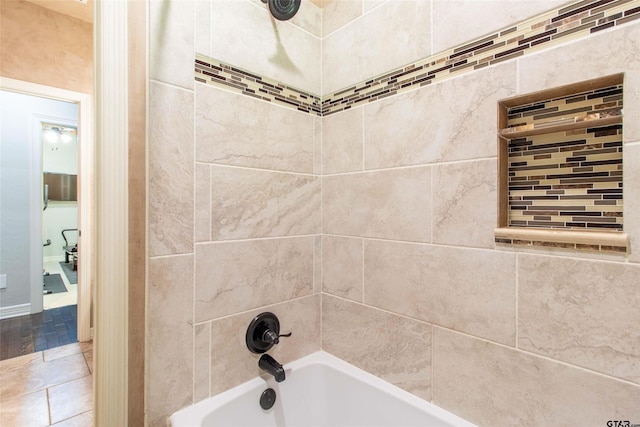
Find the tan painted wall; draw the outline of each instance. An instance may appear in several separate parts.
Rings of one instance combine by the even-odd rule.
[[[93,32],[91,24],[24,1],[2,0],[0,4],[0,76],[86,93],[93,93]]]

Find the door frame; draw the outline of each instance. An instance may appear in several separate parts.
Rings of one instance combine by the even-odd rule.
[[[93,127],[91,98],[89,94],[62,89],[14,79],[4,77],[0,77],[0,89],[46,98],[78,104],[78,138],[81,142],[78,147],[78,179],[79,183],[78,200],[79,204],[78,217],[79,227],[82,231],[81,244],[79,244],[79,259],[88,261],[79,264],[78,271],[78,340],[82,342],[92,340],[91,316],[92,294],[92,286],[95,267],[94,262],[94,199],[95,195],[93,189],[94,176],[95,154],[92,131]],[[41,225],[35,224],[32,217],[31,224],[31,244],[35,249],[42,245]],[[42,308],[42,286],[37,280],[31,284],[31,302],[40,301],[39,312]],[[30,264],[32,268],[42,263],[42,251],[31,251],[31,259]],[[37,206],[41,205],[42,201],[40,186],[38,190],[32,189],[32,204],[37,197]],[[32,209],[31,215],[41,215],[41,209],[36,212]],[[41,164],[37,170],[41,171]]]

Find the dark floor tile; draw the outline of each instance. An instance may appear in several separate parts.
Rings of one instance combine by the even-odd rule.
[[[68,344],[77,341],[77,306],[73,305],[44,311],[36,314],[0,320],[0,360],[11,358]]]

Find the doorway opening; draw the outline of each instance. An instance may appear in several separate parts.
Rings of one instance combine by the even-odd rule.
[[[12,233],[14,238],[2,238],[3,263],[0,267],[6,275],[7,288],[1,290],[0,318],[6,319],[29,315],[33,316],[32,322],[56,321],[49,324],[46,338],[40,334],[32,339],[20,337],[21,354],[79,341],[83,342],[92,340],[91,310],[92,302],[91,280],[92,274],[93,204],[92,200],[93,152],[90,136],[89,95],[10,79],[0,78],[0,90],[5,105],[11,105],[12,114],[23,101],[18,96],[37,101],[26,115],[27,127],[22,122],[23,136],[17,136],[9,133],[3,123],[3,182],[13,184],[1,186],[3,234]],[[67,249],[69,249],[69,270],[73,272],[74,260],[76,280],[69,279],[64,271]],[[51,278],[56,278],[63,288],[57,292],[48,292]],[[63,106],[63,112],[46,110],[45,106],[57,103]],[[68,245],[64,243],[63,231],[76,229],[75,238],[67,231]],[[4,262],[6,253],[11,253],[16,262]],[[11,156],[22,156],[20,161],[8,161]],[[16,227],[8,222],[21,220]],[[16,235],[18,230],[22,231],[21,238]],[[26,334],[28,324],[21,329]],[[23,202],[15,203],[20,195]],[[15,179],[4,179],[13,174]],[[13,153],[20,148],[23,153]],[[83,230],[81,239],[79,230]]]

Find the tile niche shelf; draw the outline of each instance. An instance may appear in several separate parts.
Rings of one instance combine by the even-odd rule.
[[[494,232],[496,245],[521,245],[605,252],[627,253],[629,237],[623,231],[623,212],[622,183],[623,73],[503,100],[498,104],[498,225]]]

